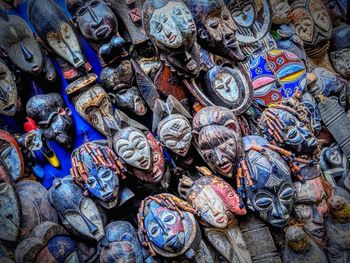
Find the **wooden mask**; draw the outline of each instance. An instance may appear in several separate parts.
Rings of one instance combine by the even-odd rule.
[[[3,61],[0,60],[0,114],[7,116],[13,117],[16,114],[17,110],[17,99],[18,101],[17,87],[15,81],[15,76],[14,75]]]
[[[241,134],[240,127],[236,117],[229,109],[212,105],[211,107],[207,107],[201,110],[194,116],[193,123],[193,135],[194,141],[199,152],[210,167],[214,169],[218,173],[224,176],[233,177],[239,160],[242,155]]]
[[[350,79],[350,25],[343,25],[338,27],[333,30],[331,39],[330,48],[330,58],[333,65],[338,74],[339,74],[346,79]]]
[[[48,193],[46,189],[39,183],[32,181],[22,181],[16,184],[16,188],[20,202],[22,211],[21,224],[21,231],[20,236],[23,238],[28,238],[33,229],[38,225],[46,221],[58,223],[58,219],[56,210],[52,207],[48,200]]]

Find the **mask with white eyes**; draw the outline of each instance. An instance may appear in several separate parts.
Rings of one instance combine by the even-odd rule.
[[[245,159],[249,168],[251,178],[256,186],[256,190],[255,191],[247,184],[246,188],[248,208],[257,214],[262,219],[269,224],[275,227],[281,228],[288,224],[292,210],[296,194],[295,189],[291,180],[291,171],[287,164],[279,154],[267,148],[264,152],[258,152],[250,149],[251,145],[267,145],[268,143],[265,139],[259,136],[248,136],[243,138],[243,146],[245,150]]]

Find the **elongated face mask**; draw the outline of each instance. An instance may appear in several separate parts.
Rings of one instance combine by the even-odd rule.
[[[17,89],[16,84],[13,78],[15,78],[14,77],[9,69],[4,63],[0,61],[0,114],[2,114],[8,116],[13,116],[16,114],[17,108]]]

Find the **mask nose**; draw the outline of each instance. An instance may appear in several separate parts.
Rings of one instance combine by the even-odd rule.
[[[312,212],[313,210],[312,218],[312,222],[316,224],[323,225],[324,221],[324,220],[320,213],[318,212],[317,207],[313,207]]]
[[[283,219],[287,211],[285,207],[280,204],[278,204],[274,206],[272,212],[272,216],[279,219]]]
[[[96,26],[100,25],[101,21],[102,23],[102,19],[99,18],[90,6],[87,6],[87,9],[91,17],[95,24],[94,26],[95,26],[98,25]]]
[[[24,46],[22,42],[19,42],[20,47],[23,55],[25,59],[27,62],[31,62],[33,59],[33,54]]]

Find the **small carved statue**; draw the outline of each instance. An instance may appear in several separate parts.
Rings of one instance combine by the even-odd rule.
[[[349,192],[350,192],[350,181],[349,162],[344,153],[341,151],[340,146],[335,143],[328,147],[324,147],[321,152],[320,159],[320,167],[324,175],[329,183],[333,186],[337,186],[341,187]]]
[[[197,27],[197,35],[198,43],[205,49],[212,53],[234,61],[240,61],[244,59],[243,54],[239,46],[236,36],[237,27],[228,9],[223,0],[202,0],[198,1],[194,0],[186,0],[185,2],[189,9],[190,9]]]
[[[238,29],[236,35],[237,39],[246,58],[251,57],[262,52],[266,52],[272,49],[276,48],[276,44],[269,32],[272,20],[271,7],[269,0],[261,0],[262,9],[259,13],[256,1],[250,0],[225,0],[231,13],[231,15]]]
[[[29,238],[23,240],[17,247],[15,253],[16,263],[22,263],[29,262],[38,263],[43,262],[44,259],[47,262],[79,262],[78,251],[75,243],[64,228],[56,223],[47,221],[36,226],[33,230]]]
[[[331,19],[323,2],[318,0],[297,0],[292,2],[291,7],[292,7],[291,16],[291,23],[295,26],[296,32],[303,41],[305,50],[308,57],[312,58],[321,57],[328,52],[329,45],[329,41],[331,36],[332,30],[332,26]]]
[[[333,30],[330,45],[330,59],[337,73],[341,75],[345,79],[350,79],[350,25],[343,25],[338,27]]]
[[[304,231],[314,240],[319,243],[323,243],[326,233],[326,229],[325,222],[328,212],[327,195],[323,186],[322,180],[320,176],[310,176],[309,178],[305,178],[305,182],[296,182],[294,183],[296,190],[296,198],[294,208],[293,208],[295,217],[298,221],[302,223]]]
[[[290,22],[290,14],[291,8],[288,2],[288,0],[270,0],[270,2],[272,9],[272,23],[277,24],[275,25],[289,24]]]
[[[56,77],[56,73],[53,65],[49,58],[43,55],[40,47],[28,25],[20,16],[14,15],[7,15],[3,11],[0,17],[0,48],[3,54],[7,56],[13,64],[23,72],[29,74],[39,80],[44,79],[52,82]]]
[[[4,162],[0,159],[0,185],[2,190],[0,193],[0,215],[1,219],[0,222],[0,240],[8,241],[12,242],[16,242],[19,234],[20,228],[20,220],[21,210],[19,201],[13,180]]]
[[[313,262],[328,263],[327,258],[323,252],[315,242],[299,227],[295,226],[292,226],[287,228],[285,235],[286,243],[282,253],[283,262],[294,263],[304,263]]]
[[[28,238],[32,230],[38,225],[46,221],[58,223],[58,219],[56,210],[52,207],[47,198],[48,193],[46,189],[39,183],[32,181],[22,181],[16,184],[16,188],[19,200],[20,200],[22,214],[21,219],[20,230],[21,228],[20,234],[21,238]]]
[[[58,56],[57,58],[65,79],[70,80],[75,79],[91,69],[91,67],[86,61],[82,52],[78,38],[69,20],[69,19],[55,1],[51,0],[30,0],[28,3],[28,13],[29,19],[39,37],[46,47],[48,49]]]
[[[238,187],[242,186],[241,177],[244,176],[245,180],[245,190],[248,208],[257,214],[263,220],[267,223],[275,227],[282,228],[288,224],[292,210],[296,194],[291,178],[291,171],[288,165],[280,155],[278,151],[284,152],[285,151],[269,145],[268,141],[259,136],[247,136],[243,138],[243,147],[245,152],[245,156],[240,165],[237,172],[237,181]]]
[[[29,117],[33,119],[39,126],[42,130],[47,139],[55,140],[56,142],[69,149],[73,145],[74,137],[74,125],[70,110],[65,104],[61,95],[57,93],[50,93],[48,94],[42,94],[33,96],[27,103],[26,107],[26,111]]]
[[[143,6],[143,20],[142,18],[144,29],[151,40],[161,51],[161,60],[179,74],[192,77],[197,77],[199,73],[201,65],[200,53],[196,41],[197,32],[195,23],[188,7],[180,0],[166,0],[162,1],[152,0],[146,0]]]
[[[329,208],[329,216],[327,222],[327,234],[329,238],[328,258],[330,262],[340,263],[341,262],[346,262],[350,260],[350,206],[349,199],[341,194],[335,193],[338,191],[334,191],[334,195],[328,200]]]
[[[88,142],[73,151],[71,158],[72,164],[71,175],[78,184],[82,186],[84,190],[94,198],[105,208],[110,209],[120,205],[125,202],[134,195],[129,191],[121,186],[120,178],[126,177],[122,172],[126,170],[118,158],[111,149],[99,142]]]
[[[218,173],[227,177],[233,177],[237,167],[237,165],[242,155],[241,134],[240,126],[236,117],[229,109],[216,106],[211,106],[202,109],[193,117],[193,137],[196,147],[200,154],[211,168]]]
[[[0,114],[7,116],[13,117],[16,114],[18,106],[18,100],[19,100],[17,88],[15,81],[15,77],[8,67],[4,62],[0,60]]]
[[[144,246],[148,248],[151,255],[159,255],[166,258],[175,258],[184,257],[190,260],[195,258],[198,247],[201,240],[201,236],[198,224],[194,216],[195,210],[186,202],[170,194],[160,194],[155,196],[150,196],[143,200],[138,213],[139,233],[140,240]]]
[[[19,146],[15,138],[9,133],[5,131],[1,130],[0,131],[0,158],[4,163],[7,167],[7,169],[10,175],[15,182],[19,180],[23,177],[24,171],[24,160]]]
[[[302,155],[306,154],[312,156],[318,148],[318,139],[313,135],[311,124],[306,122],[305,116],[302,112],[298,112],[290,107],[279,104],[271,105],[263,112],[259,122],[259,126],[269,142],[272,142],[291,151],[297,155]]]
[[[121,258],[129,258],[130,262],[141,263],[145,262],[149,263],[153,262],[157,262],[155,258],[151,257],[146,249],[143,247],[138,238],[137,233],[133,226],[127,221],[116,221],[107,225],[105,228],[106,237],[109,243],[109,248],[103,248],[101,254],[103,255],[99,258],[106,258],[105,262],[111,262],[110,258],[114,259]],[[125,248],[121,250],[114,247],[118,247]]]
[[[48,197],[49,201],[55,208],[64,226],[70,231],[75,234],[88,239],[99,241],[104,238],[105,234],[104,233],[102,218],[93,200],[85,196],[81,189],[73,180],[70,175],[60,179],[55,179],[52,186],[49,190]]]
[[[194,182],[188,176],[183,176],[180,180],[178,191],[192,206],[199,214],[200,221],[204,229],[206,237],[216,250],[229,262],[251,262],[250,256],[242,237],[241,231],[238,226],[237,220],[234,215],[244,215],[246,210],[240,207],[240,200],[238,195],[232,187],[222,179],[213,175],[208,171],[209,175],[201,177]]]

